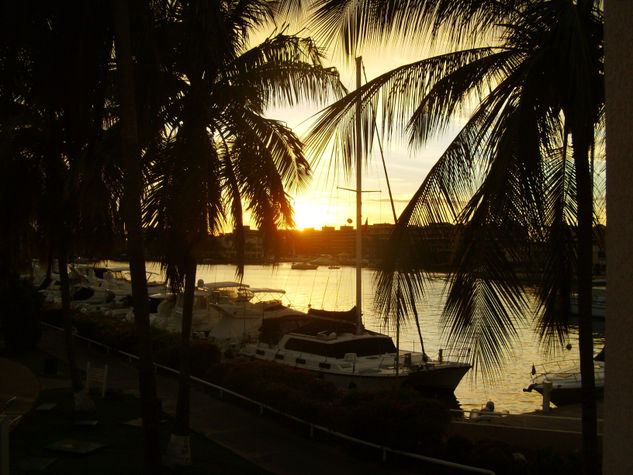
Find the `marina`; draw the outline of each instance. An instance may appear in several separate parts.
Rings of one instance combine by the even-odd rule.
[[[545,354],[539,345],[538,338],[530,324],[530,316],[526,316],[524,326],[517,325],[518,342],[508,355],[503,371],[496,375],[486,376],[469,371],[455,390],[455,395],[462,409],[466,410],[479,409],[489,400],[495,401],[496,408],[514,413],[530,412],[542,408],[542,397],[537,392],[527,393],[522,391],[531,383],[531,365],[543,366],[564,360],[569,362],[578,361],[577,329],[571,326],[569,338],[570,350],[565,349],[550,355]],[[269,286],[286,290],[283,302],[297,310],[307,312],[309,308],[326,308],[334,310],[348,310],[354,306],[355,298],[354,268],[344,266],[338,269],[319,268],[314,270],[293,270],[290,263],[281,263],[275,266],[265,265],[246,265],[244,282],[253,287]],[[446,356],[450,353],[450,345],[442,339],[440,316],[445,299],[443,275],[438,274],[429,282],[426,300],[417,303],[426,353],[436,358],[441,348]],[[373,292],[374,272],[364,267],[363,272],[363,322],[367,329],[396,337],[394,329],[383,325],[373,306],[374,296]],[[235,267],[230,265],[199,265],[197,276],[207,282],[229,281],[235,279]],[[401,329],[400,345],[403,350],[420,351],[415,323],[412,321]],[[604,325],[598,320],[595,324],[594,347],[596,354],[604,345]],[[161,267],[156,263],[148,263],[148,270],[159,273]],[[123,264],[119,262],[109,262],[113,266]]]
[[[594,1],[371,2],[362,0],[150,2],[115,1],[75,4],[8,1],[0,51],[3,142],[3,222],[0,290],[6,303],[0,316],[0,359],[11,374],[0,393],[0,475],[30,468],[89,444],[108,463],[137,459],[139,467],[94,466],[79,470],[80,461],[60,460],[59,473],[155,473],[192,466],[222,473],[301,472],[398,473],[387,467],[433,474],[424,464],[479,473],[633,473],[630,374],[632,317],[630,238],[631,193],[630,134],[630,62],[621,45],[630,44],[630,8]],[[278,419],[301,428],[311,440],[320,431],[328,444],[375,450],[383,466],[334,460],[310,442],[299,449],[293,433],[260,452],[259,441],[271,443]],[[8,409],[18,408],[20,374],[33,373],[31,388],[46,396],[10,422],[26,465],[9,463]],[[231,453],[195,460],[200,451],[192,430],[243,458],[223,467]],[[211,397],[253,410],[240,424],[232,409],[205,401]],[[120,437],[122,424],[143,428],[132,444]],[[126,445],[128,455],[105,453]],[[256,432],[256,419],[271,419]],[[252,431],[241,439],[236,426]]]

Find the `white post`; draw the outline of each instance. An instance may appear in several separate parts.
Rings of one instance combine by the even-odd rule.
[[[607,301],[606,337],[609,355],[605,365],[603,464],[602,473],[616,475],[633,473],[633,426],[630,422],[633,418],[633,381],[630,364],[633,359],[633,348],[630,337],[633,327],[633,293],[630,286],[633,274],[633,249],[631,245],[633,202],[633,162],[633,142],[630,125],[633,119],[633,58],[630,52],[630,46],[633,42],[633,2],[624,0],[610,0],[605,3],[605,57],[606,117],[607,215]]]
[[[361,208],[362,204],[362,168],[361,164],[362,160],[362,146],[361,137],[362,133],[361,126],[361,99],[359,94],[356,103],[356,121],[355,125],[356,135],[356,224],[356,285],[357,333],[360,333],[362,326],[362,287],[361,283],[362,271],[362,212]],[[356,57],[356,90],[358,91],[361,86],[361,77],[362,57]]]
[[[552,382],[548,381],[544,381],[543,384],[543,395],[542,408],[544,413],[546,413],[550,411],[550,406],[552,387]]]

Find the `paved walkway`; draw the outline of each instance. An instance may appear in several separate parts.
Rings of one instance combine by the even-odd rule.
[[[197,389],[194,384],[191,390],[191,428],[222,446],[268,471],[280,474],[353,474],[402,473],[382,464],[380,460],[381,454],[377,451],[368,452],[367,458],[362,459],[339,448],[302,435],[271,418],[259,415],[256,408],[243,408],[223,401]],[[109,364],[108,387],[138,393],[138,374],[136,369],[129,365],[118,356],[108,355],[98,348],[90,347],[84,342],[75,340],[78,365],[84,368],[89,359],[93,365]],[[158,373],[157,378],[158,397],[162,400],[163,411],[171,415],[175,414],[178,390],[177,379]],[[39,345],[40,349],[62,360],[66,360],[62,333],[55,330],[43,328],[42,340]],[[49,381],[42,379],[42,387],[47,389]]]

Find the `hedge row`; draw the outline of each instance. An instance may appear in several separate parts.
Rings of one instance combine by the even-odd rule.
[[[138,350],[134,323],[120,319],[97,314],[72,311],[73,325],[79,335],[99,342],[118,350],[138,355]],[[178,369],[180,364],[181,335],[163,330],[151,328],[152,336],[153,358],[156,363]],[[192,375],[203,378],[210,364],[218,363],[221,358],[220,352],[215,344],[202,340],[191,340],[191,371]],[[62,326],[61,310],[56,309],[50,309],[45,312],[44,320],[57,325]]]
[[[436,441],[441,441],[443,433],[450,416],[447,407],[440,401],[425,399],[413,390],[405,388],[385,391],[344,391],[318,377],[315,373],[270,362],[256,360],[227,362],[209,367],[205,379],[251,397],[261,402],[314,423],[369,441],[406,450],[412,450],[429,453]]]

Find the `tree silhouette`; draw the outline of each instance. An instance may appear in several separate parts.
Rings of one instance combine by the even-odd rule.
[[[333,94],[342,91],[336,71],[322,67],[320,54],[311,40],[281,33],[270,37],[258,46],[248,49],[249,36],[255,28],[272,19],[275,13],[269,2],[253,1],[237,2],[225,1],[185,2],[173,2],[165,17],[165,33],[170,39],[171,50],[162,56],[164,66],[178,85],[176,93],[169,97],[164,109],[165,127],[162,140],[147,157],[149,191],[145,205],[145,222],[160,236],[164,268],[175,292],[183,291],[182,339],[178,401],[174,432],[168,451],[180,454],[189,447],[190,336],[199,246],[207,236],[218,233],[226,222],[234,227],[239,258],[238,275],[243,273],[243,215],[245,206],[268,244],[272,243],[278,225],[293,225],[292,210],[286,189],[303,185],[309,174],[309,165],[303,155],[301,142],[290,129],[280,122],[265,117],[266,107],[273,105],[291,105],[306,99],[322,104]],[[188,463],[190,455],[179,461]]]
[[[513,265],[525,256],[527,238],[542,245],[547,253],[539,282],[537,320],[541,337],[547,342],[562,341],[567,331],[571,272],[575,272],[580,314],[579,345],[583,392],[583,452],[587,473],[598,471],[595,394],[591,322],[592,234],[593,212],[591,162],[597,129],[602,128],[604,109],[602,24],[603,18],[601,1],[500,1],[448,0],[397,2],[390,0],[360,1],[333,0],[316,2],[314,21],[321,36],[339,41],[340,49],[352,55],[360,42],[400,35],[406,42],[430,33],[433,41],[445,40],[456,50],[410,64],[381,75],[326,110],[312,130],[309,141],[318,153],[334,140],[348,164],[349,139],[352,135],[354,104],[361,96],[365,136],[372,138],[374,117],[380,115],[387,132],[406,132],[412,146],[419,146],[466,106],[474,106],[470,118],[434,166],[400,217],[379,280],[377,302],[386,315],[395,307],[413,311],[416,299],[424,292],[424,241],[419,227],[438,222],[454,222],[462,224],[443,318],[451,342],[471,349],[474,366],[490,370],[498,368],[515,334],[515,324],[525,313],[525,289]]]

